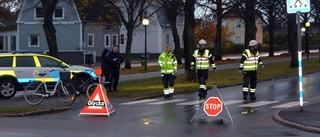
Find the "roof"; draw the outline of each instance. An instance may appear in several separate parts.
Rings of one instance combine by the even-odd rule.
[[[81,3],[81,1],[76,0],[75,3],[76,4],[79,15],[82,21],[91,21],[108,22],[112,22],[119,23],[119,20],[118,15],[114,7],[111,6],[113,5],[108,4],[108,2],[100,0],[96,0],[92,2],[88,5]]]

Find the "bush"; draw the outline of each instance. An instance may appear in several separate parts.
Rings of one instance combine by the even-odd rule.
[[[235,44],[230,42],[226,42],[223,46],[222,48],[223,52],[223,54],[235,54],[242,53],[242,52],[244,49],[244,45],[242,44]]]

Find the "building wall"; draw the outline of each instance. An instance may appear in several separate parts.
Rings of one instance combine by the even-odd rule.
[[[23,50],[23,49],[34,50],[48,50],[48,46],[44,31],[43,30],[42,25],[34,24],[33,25],[29,24],[19,24],[18,27],[18,33],[19,37],[18,46],[19,44],[18,49]],[[80,22],[75,24],[55,24],[56,33],[58,49],[61,50],[77,50],[81,44],[81,26]],[[39,47],[32,47],[28,46],[29,44],[29,36],[31,35],[38,35],[39,39]]]
[[[86,24],[84,27],[84,39],[83,50],[90,51],[95,51],[97,55],[97,56],[101,56],[103,49],[108,48],[106,49],[111,50],[113,45],[119,45],[119,31],[116,29],[105,29],[107,25],[104,23],[98,23],[90,22],[86,22]],[[93,40],[93,46],[89,45],[88,38],[89,35],[93,35],[94,39]],[[118,26],[111,26],[114,28],[118,28]],[[113,40],[113,37],[116,37],[116,41]]]
[[[18,38],[17,49],[20,50],[24,49],[31,50],[48,50],[48,46],[44,32],[43,27],[43,18],[36,18],[36,7],[41,7],[41,3],[40,0],[26,0],[22,2],[22,7],[17,20],[17,40]],[[76,10],[75,6],[72,0],[60,0],[56,7],[62,8],[63,14],[63,18],[54,18],[53,23],[56,30],[57,44],[59,50],[74,50],[78,49],[82,44],[82,31],[81,22]],[[32,47],[28,46],[29,42],[29,35],[37,35],[39,40],[39,47]]]
[[[235,39],[236,39],[237,36],[240,36],[241,38],[241,43],[238,44],[244,44],[245,40],[245,23],[243,19],[239,17],[231,16],[233,17],[230,17],[224,18],[224,22],[223,24],[228,27],[227,28],[228,34],[231,34],[230,39],[232,42],[236,43]],[[264,24],[259,17],[258,19],[257,17],[256,21],[256,25],[257,29],[256,34],[256,41],[259,43],[263,43],[263,28]],[[241,24],[241,28],[237,28],[236,23],[237,25],[237,22]]]

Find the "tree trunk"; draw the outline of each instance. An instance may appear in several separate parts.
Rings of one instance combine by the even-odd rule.
[[[130,69],[131,69],[131,54],[130,56],[132,44],[133,38],[132,39],[133,32],[133,28],[127,28],[127,35],[128,39],[127,37],[126,47],[125,56],[126,54],[125,59],[125,68]]]
[[[246,4],[245,14],[244,19],[245,17],[245,48],[247,48],[250,40],[255,40],[256,34],[256,32],[257,28],[256,30],[255,19],[255,0],[246,0],[245,4]]]
[[[185,3],[185,10],[184,8],[185,14],[185,18],[183,36],[184,43],[185,63],[185,81],[196,81],[196,75],[195,70],[190,70],[192,58],[192,56],[194,48],[194,29],[195,25],[194,14],[195,7],[194,9],[195,1],[196,0],[187,0]]]
[[[53,24],[53,13],[58,2],[58,0],[51,0],[53,1],[47,0],[42,0],[42,5],[43,9],[42,9],[44,21],[43,19],[43,27],[47,41],[47,42],[49,49],[49,55],[53,56],[54,57],[59,58],[58,55],[57,39],[56,36],[56,30]]]
[[[269,42],[268,40],[269,46],[269,57],[275,56],[274,55],[274,29],[273,24],[271,25],[270,23],[268,27],[269,37]]]
[[[217,29],[215,43],[215,48],[214,53],[215,59],[213,59],[217,61],[222,60],[222,47],[221,43],[222,39],[221,41],[222,35],[221,37],[222,33],[221,25],[222,23],[222,5],[221,0],[218,0],[217,3],[217,22],[216,27]]]
[[[174,50],[174,54],[176,57],[178,64],[182,64],[181,57],[181,51],[180,44],[180,40],[176,25],[176,21],[172,21],[171,24],[171,29],[175,45],[174,44],[175,49]]]
[[[293,67],[298,67],[298,56],[297,52],[298,46],[297,37],[298,39],[297,32],[296,15],[297,14],[288,14],[288,39],[289,47],[292,49],[289,49],[291,53],[291,56],[290,67],[295,68]]]

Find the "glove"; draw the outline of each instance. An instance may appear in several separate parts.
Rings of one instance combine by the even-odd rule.
[[[172,73],[172,75],[174,78],[175,79],[178,77],[174,74],[176,73]]]
[[[239,69],[238,72],[240,74],[242,74],[242,70]]]
[[[264,65],[261,65],[261,68],[264,69]]]

